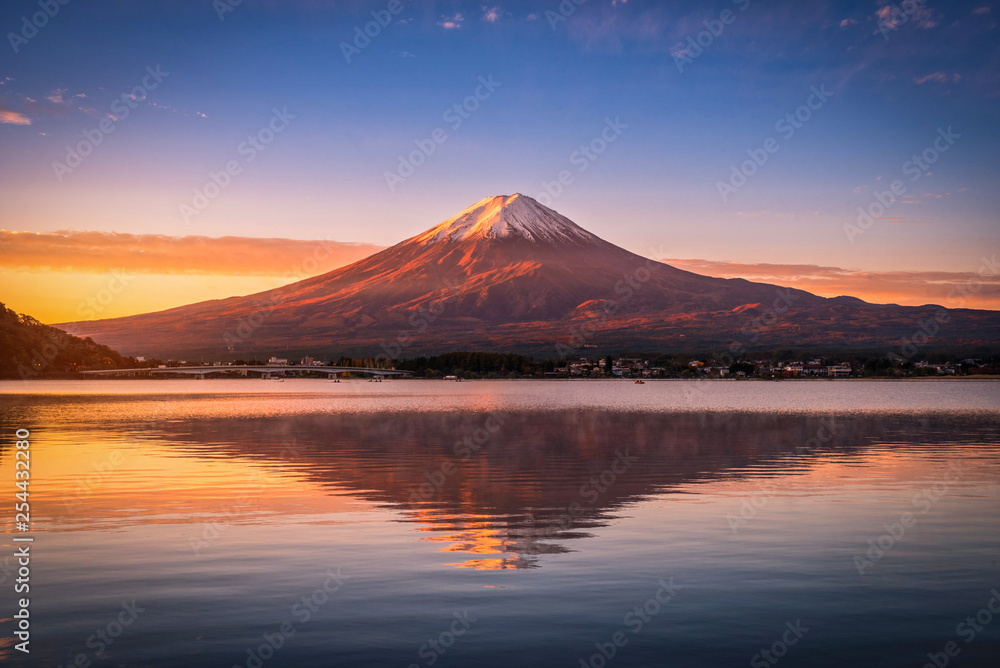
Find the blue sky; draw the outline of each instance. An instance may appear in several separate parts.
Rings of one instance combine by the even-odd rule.
[[[15,52],[9,33],[21,33],[22,18],[39,11],[37,1],[11,0],[0,11],[0,27],[7,36],[0,48],[0,228],[21,231],[89,230],[180,235],[322,238],[387,245],[420,232],[487,195],[521,192],[541,199],[563,169],[572,179],[550,206],[610,241],[644,254],[741,262],[814,263],[872,270],[975,270],[982,254],[1000,245],[996,186],[1000,87],[999,8],[991,2],[918,2],[910,15],[883,2],[659,2],[588,0],[554,23],[560,2],[408,2],[349,63],[341,46],[390,2],[244,1],[220,17],[212,1],[69,2]],[[142,82],[147,66],[169,73],[72,171],[57,178],[53,166],[105,119],[114,120],[113,103]],[[907,193],[852,244],[843,230],[893,179],[905,179]],[[780,148],[724,202],[717,186],[770,137]],[[949,127],[960,136],[915,183],[903,176],[903,165]],[[407,178],[390,190],[385,176],[440,127],[447,138]],[[181,212],[229,161],[240,167],[227,186],[186,222]],[[814,86],[833,93],[786,139],[774,123],[806,103]],[[240,144],[269,126],[275,108],[294,116],[250,162]],[[732,20],[680,69],[677,53],[726,10]],[[500,83],[454,129],[444,113],[476,92],[481,77]],[[623,128],[594,160],[574,153],[601,136],[609,118]]]

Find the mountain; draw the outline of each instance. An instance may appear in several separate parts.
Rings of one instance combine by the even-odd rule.
[[[486,198],[427,231],[348,266],[274,290],[247,296],[208,301],[145,315],[59,325],[70,332],[95,338],[128,354],[206,360],[258,355],[339,354],[399,357],[453,350],[493,350],[549,356],[584,353],[593,347],[602,351],[735,351],[791,347],[888,352],[900,350],[904,340],[925,329],[934,330],[925,347],[969,350],[1000,345],[1000,312],[961,309],[945,313],[937,306],[906,307],[870,304],[854,298],[823,298],[803,291],[738,279],[720,279],[692,273],[639,256],[605,241],[529,197],[519,194]]]
[[[0,303],[0,378],[18,378],[23,380],[42,377],[51,377],[86,369],[123,368],[132,365],[135,361],[126,359],[110,348],[87,339],[80,339],[54,327],[44,325],[28,315],[19,314]]]

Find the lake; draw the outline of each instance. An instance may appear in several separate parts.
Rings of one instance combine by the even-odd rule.
[[[0,560],[2,661],[11,666],[353,666],[592,666],[997,666],[1000,654],[1000,383],[986,381],[632,382],[618,381],[348,381],[231,379],[0,382],[0,475],[6,534]],[[31,655],[14,650],[12,612],[15,608],[14,432],[31,432]]]

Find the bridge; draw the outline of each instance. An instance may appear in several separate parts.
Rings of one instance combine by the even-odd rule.
[[[200,366],[98,370],[80,371],[81,374],[101,376],[118,375],[155,374],[169,374],[192,375],[199,379],[213,373],[235,373],[245,376],[250,372],[261,373],[264,378],[268,378],[277,373],[296,372],[315,372],[326,375],[331,378],[347,373],[367,374],[379,377],[392,376],[410,376],[413,372],[373,368],[308,365],[225,365]]]

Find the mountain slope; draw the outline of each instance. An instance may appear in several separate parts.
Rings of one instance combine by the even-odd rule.
[[[151,314],[61,325],[68,331],[89,336],[132,354],[231,357],[235,354],[326,353],[408,355],[459,349],[501,350],[550,355],[580,351],[584,345],[616,350],[688,350],[727,347],[735,341],[746,348],[823,345],[841,348],[898,348],[900,339],[911,334],[940,307],[879,306],[851,299],[825,299],[806,292],[738,279],[721,279],[698,275],[638,256],[605,241],[530,198],[518,194],[487,198],[423,233],[348,266],[285,287],[249,296],[209,301]],[[1000,341],[1000,313],[956,310],[947,326],[941,326],[935,342],[945,346],[993,345]]]
[[[0,378],[14,378],[27,379],[65,374],[86,369],[123,368],[134,364],[106,346],[97,344],[91,340],[78,338],[56,328],[42,324],[30,316],[19,314],[0,303]]]

